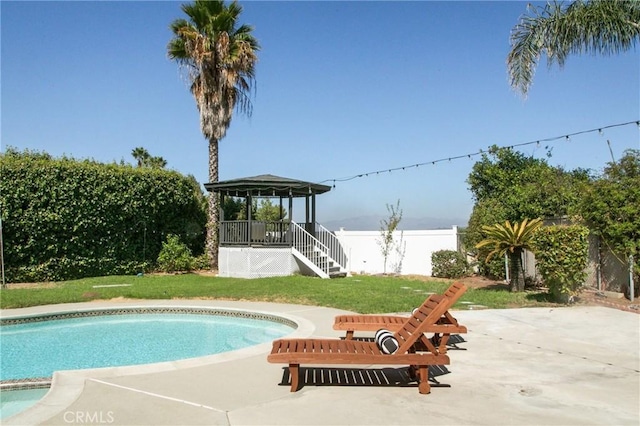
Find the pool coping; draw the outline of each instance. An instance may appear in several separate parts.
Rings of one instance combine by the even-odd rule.
[[[54,372],[52,378],[38,378],[15,381],[3,381],[0,385],[0,390],[16,390],[41,388],[49,386],[49,392],[34,405],[21,412],[2,420],[4,422],[24,417],[44,420],[62,411],[76,400],[83,391],[86,380],[117,376],[126,376],[165,372],[222,363],[262,354],[270,350],[272,342],[266,342],[260,344],[218,354],[154,363],[72,370],[62,370]],[[95,302],[59,305],[50,305],[17,309],[10,311],[29,311],[24,313],[6,314],[7,310],[0,311],[0,324],[33,322],[41,317],[69,318],[105,315],[129,314],[138,312],[142,314],[157,313],[186,313],[190,311],[196,315],[208,314],[213,315],[221,314],[245,318],[262,319],[277,322],[294,327],[294,331],[282,337],[291,338],[300,338],[312,336],[316,327],[312,322],[304,318],[286,313],[247,308],[237,308],[218,306],[198,305],[192,300],[158,301],[132,301],[125,304],[104,302],[107,306],[92,306]],[[211,303],[216,301],[209,300],[204,302]]]

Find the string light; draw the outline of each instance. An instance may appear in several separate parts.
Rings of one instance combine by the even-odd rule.
[[[333,182],[334,189],[337,182],[345,182],[375,173],[377,175],[386,171],[390,173],[397,170],[405,170],[413,167],[417,168],[422,165],[426,165],[430,164],[435,166],[438,162],[449,161],[464,158],[470,158],[473,156],[482,155],[486,152],[482,149],[480,149],[476,152],[453,157],[449,157],[436,160],[428,161],[408,166],[402,166],[385,170],[372,171],[347,177],[329,179],[319,182],[321,184],[327,182]],[[571,142],[571,137],[595,132],[599,132],[602,136],[604,129],[626,126],[632,124],[636,124],[640,129],[640,120],[633,121],[609,125],[587,130],[580,131],[559,136],[516,144],[500,147],[510,149],[535,144],[540,147],[541,142],[553,142],[563,139],[568,142]],[[548,143],[544,149],[549,149]]]
[[[487,152],[491,152],[491,148],[486,151],[481,148],[476,152],[417,163],[412,165],[407,165],[394,168],[383,169],[361,173],[346,177],[326,179],[315,184],[331,183],[332,188],[336,188],[336,183],[341,182],[345,182],[375,174],[376,175],[387,172],[389,173],[400,170],[406,171],[406,169],[415,168],[430,164],[434,166],[438,163],[446,161],[450,162],[454,160],[467,158],[470,159],[474,156],[484,155]],[[535,144],[538,148],[542,142],[553,142],[564,139],[565,141],[570,142],[572,136],[574,136],[597,132],[602,136],[605,129],[620,127],[635,124],[640,128],[640,120],[614,124],[576,132],[559,136],[504,146],[499,148],[511,149]],[[293,186],[289,187],[289,196],[293,196],[293,189],[301,189],[307,187],[307,184],[299,186]],[[544,149],[549,150],[550,146],[546,144]],[[272,188],[261,188],[267,191]],[[607,140],[610,150],[611,148],[609,140]],[[307,189],[311,192],[311,186]],[[273,188],[274,197],[276,192]],[[238,195],[238,191],[236,191],[236,198]]]

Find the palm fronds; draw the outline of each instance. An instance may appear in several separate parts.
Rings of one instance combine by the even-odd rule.
[[[251,94],[255,79],[256,52],[261,48],[252,33],[253,28],[246,24],[238,26],[238,19],[243,8],[236,2],[225,5],[223,0],[195,0],[194,3],[182,5],[182,9],[189,19],[177,19],[171,23],[170,28],[174,35],[167,45],[168,57],[176,62],[185,70],[190,83],[190,89],[196,101],[200,115],[201,130],[207,139],[223,139],[231,121],[233,110],[252,115]]]
[[[535,69],[542,54],[546,54],[549,67],[556,63],[562,68],[569,54],[592,54],[611,55],[629,50],[634,47],[640,38],[640,0],[576,0],[565,8],[562,3],[555,2],[536,8],[530,5],[527,14],[523,15],[511,34],[511,49],[507,58],[507,63],[510,85],[526,96],[532,82]]]
[[[519,223],[511,224],[509,220],[502,224],[497,224],[489,226],[483,226],[483,230],[486,234],[486,238],[479,242],[475,248],[481,248],[490,245],[492,249],[487,256],[486,260],[489,261],[493,256],[497,255],[501,256],[508,252],[513,253],[517,250],[530,249],[535,231],[542,225],[542,220],[538,218],[533,220],[525,219]]]

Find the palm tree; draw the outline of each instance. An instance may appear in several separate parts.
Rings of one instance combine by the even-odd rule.
[[[132,150],[132,155],[137,162],[137,167],[142,167],[146,164],[150,157],[150,155],[146,149],[142,147],[138,147]]]
[[[237,108],[242,113],[251,114],[251,96],[255,78],[255,68],[259,44],[252,34],[253,28],[248,25],[238,25],[238,18],[243,8],[235,1],[227,6],[222,0],[196,0],[191,4],[184,4],[181,8],[189,19],[176,19],[170,26],[174,36],[167,45],[169,59],[176,61],[187,72],[190,84],[190,90],[194,97],[200,114],[200,124],[202,132],[209,144],[209,182],[218,182],[218,143],[225,135],[231,121],[233,110]],[[215,194],[209,195],[206,251],[213,269],[217,269],[218,253],[219,197]]]
[[[163,157],[155,156],[151,156],[145,148],[141,147],[138,147],[132,150],[132,155],[137,163],[137,167],[163,168],[167,166],[167,161]]]
[[[535,219],[531,220],[525,219],[520,223],[514,223],[513,225],[507,220],[504,225],[498,224],[490,226],[482,226],[487,237],[476,245],[476,249],[486,246],[491,246],[492,250],[487,256],[486,260],[487,262],[495,255],[504,256],[507,252],[509,257],[510,273],[510,291],[515,292],[524,290],[524,272],[522,264],[522,255],[525,249],[531,250],[534,232],[542,225],[542,219]]]
[[[515,89],[526,95],[531,85],[535,69],[542,53],[546,54],[549,67],[556,63],[562,68],[569,54],[594,54],[611,55],[632,49],[640,37],[640,0],[577,0],[565,7],[562,3],[554,2],[538,8],[528,5],[529,14],[522,15],[517,25],[511,31],[511,50],[508,55],[507,62],[510,84]]]

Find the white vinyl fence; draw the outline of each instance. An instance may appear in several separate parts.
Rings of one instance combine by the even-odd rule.
[[[431,257],[433,252],[441,250],[458,250],[458,230],[456,226],[449,229],[427,230],[407,230],[394,232],[394,244],[387,260],[386,273],[396,273],[404,275],[416,274],[430,276],[432,272]],[[348,258],[347,270],[353,273],[376,274],[385,272],[381,243],[382,239],[381,231],[352,231],[340,230],[335,233],[343,247]]]

